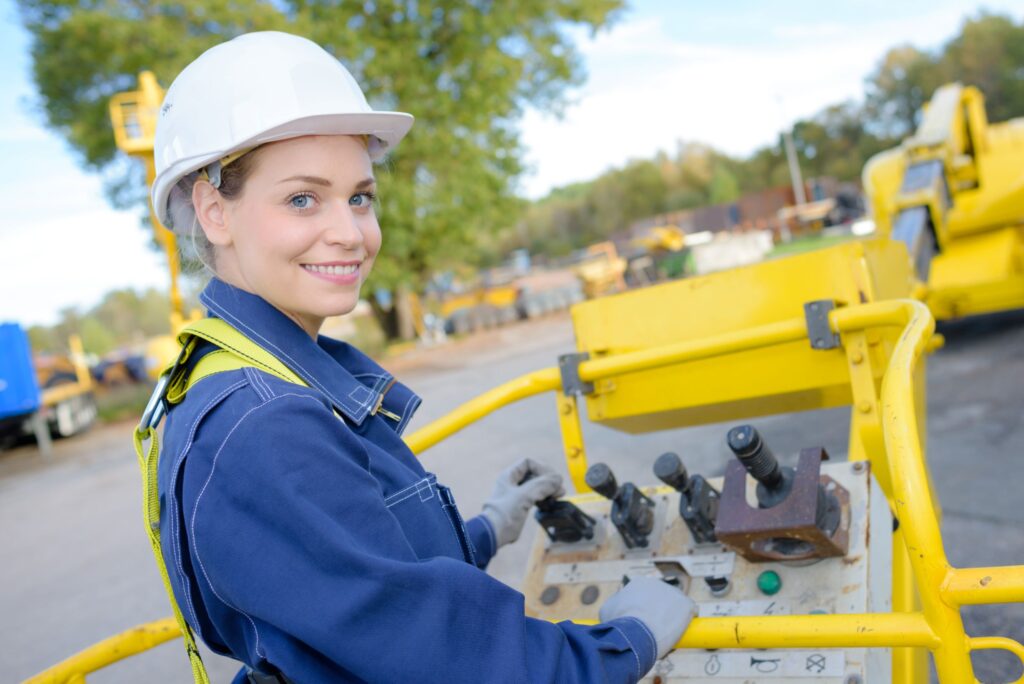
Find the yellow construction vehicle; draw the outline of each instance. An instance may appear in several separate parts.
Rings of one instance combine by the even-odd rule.
[[[97,408],[93,393],[93,384],[80,338],[74,334],[69,339],[69,350],[67,354],[31,353],[27,336],[19,325],[12,323],[0,323],[0,436],[0,444],[33,433],[41,451],[47,455],[51,448],[51,436],[68,437],[86,430],[93,424],[97,415]]]
[[[144,71],[138,76],[139,90],[120,93],[113,96],[109,104],[109,112],[118,148],[126,154],[139,158],[145,163],[147,187],[151,187],[155,176],[154,141],[158,111],[165,95],[152,72]],[[155,240],[163,248],[169,268],[170,321],[169,334],[152,338],[147,341],[145,352],[150,375],[154,379],[177,352],[176,334],[186,323],[183,300],[178,284],[180,268],[176,239],[174,233],[164,227],[150,207],[150,217]]]
[[[924,452],[924,355],[934,344],[934,319],[926,306],[908,296],[914,285],[907,252],[899,241],[881,239],[850,244],[646,288],[577,304],[572,311],[577,351],[559,357],[557,365],[522,376],[483,394],[406,438],[417,454],[502,407],[533,395],[551,392],[569,474],[578,494],[559,501],[540,502],[532,554],[523,586],[528,614],[543,618],[595,621],[601,602],[629,576],[650,575],[676,583],[701,609],[675,650],[656,664],[644,681],[663,684],[728,681],[767,684],[780,681],[927,683],[929,652],[942,684],[975,683],[970,653],[1002,648],[1024,659],[1024,646],[1006,637],[966,635],[960,606],[1024,601],[1024,566],[953,568],[946,558]],[[847,446],[848,461],[830,462],[823,444],[806,445],[795,467],[781,467],[752,426],[743,423],[727,433],[731,456],[723,478],[689,477],[678,458],[658,458],[652,475],[666,486],[619,485],[607,467],[588,466],[580,417],[628,433],[745,420],[765,415],[850,405],[851,429],[828,446]],[[84,674],[180,635],[171,618],[115,635],[28,681],[34,684],[79,681]],[[685,311],[687,316],[664,316],[666,310]]]
[[[627,262],[619,254],[613,242],[606,241],[591,245],[579,254],[572,268],[583,282],[584,292],[587,298],[599,297],[612,293],[621,292],[627,288],[624,275],[627,269]]]
[[[866,163],[862,180],[878,233],[906,243],[920,279],[927,287],[920,293],[938,320],[1024,307],[1024,165],[1020,164],[1024,147],[1024,117],[993,125],[987,121],[982,93],[975,87],[949,84],[938,89],[925,109],[919,127],[900,147],[880,153]]]

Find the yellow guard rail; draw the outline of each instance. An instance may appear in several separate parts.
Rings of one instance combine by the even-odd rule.
[[[711,617],[695,619],[678,645],[682,648],[892,647],[893,651],[893,682],[909,684],[928,681],[927,666],[920,654],[931,651],[939,678],[945,684],[976,682],[970,660],[970,651],[1004,648],[1024,660],[1024,646],[1005,637],[968,637],[958,609],[961,605],[1024,602],[1024,566],[957,569],[949,565],[942,542],[937,509],[928,477],[918,427],[914,372],[917,362],[931,341],[935,322],[926,305],[907,299],[840,307],[829,313],[830,329],[841,335],[881,328],[901,329],[880,389],[885,451],[871,454],[872,471],[876,473],[901,525],[894,535],[893,613],[874,614]],[[579,491],[587,491],[582,478],[586,469],[574,396],[563,395],[558,368],[549,368],[522,376],[485,393],[411,435],[406,441],[417,454],[501,407],[530,396],[551,391],[556,392],[570,474]],[[633,372],[806,339],[808,334],[805,319],[794,319],[710,338],[584,361],[578,368],[581,381],[593,381]],[[85,674],[177,636],[173,621],[163,620],[136,628],[101,642],[28,680],[26,684],[59,684],[83,682]]]

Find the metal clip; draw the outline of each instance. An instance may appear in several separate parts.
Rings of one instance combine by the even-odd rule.
[[[590,354],[585,352],[562,355],[558,357],[564,395],[571,396],[585,394],[592,394],[595,390],[593,382],[583,382],[580,377],[579,372],[580,363],[589,359]]]
[[[157,427],[166,411],[166,407],[164,401],[164,397],[171,378],[172,372],[168,372],[160,376],[143,412],[138,428],[140,432]]]
[[[813,349],[820,350],[834,349],[840,347],[840,336],[832,331],[829,319],[829,313],[836,308],[833,300],[816,300],[804,304],[804,309],[808,335]]]

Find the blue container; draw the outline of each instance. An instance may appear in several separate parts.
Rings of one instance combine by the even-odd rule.
[[[41,402],[41,395],[33,365],[28,337],[19,325],[14,323],[2,323],[0,327],[0,419],[21,415],[27,415],[39,409]]]

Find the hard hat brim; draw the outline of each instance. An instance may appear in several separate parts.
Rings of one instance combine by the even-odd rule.
[[[375,111],[363,113],[348,113],[315,115],[284,122],[236,144],[229,149],[219,150],[197,157],[179,159],[152,188],[153,206],[160,222],[169,227],[170,223],[167,203],[171,189],[180,179],[236,151],[278,141],[313,135],[370,135],[381,141],[375,146],[371,145],[371,158],[376,161],[395,148],[412,127],[415,118],[410,114],[401,112]]]

